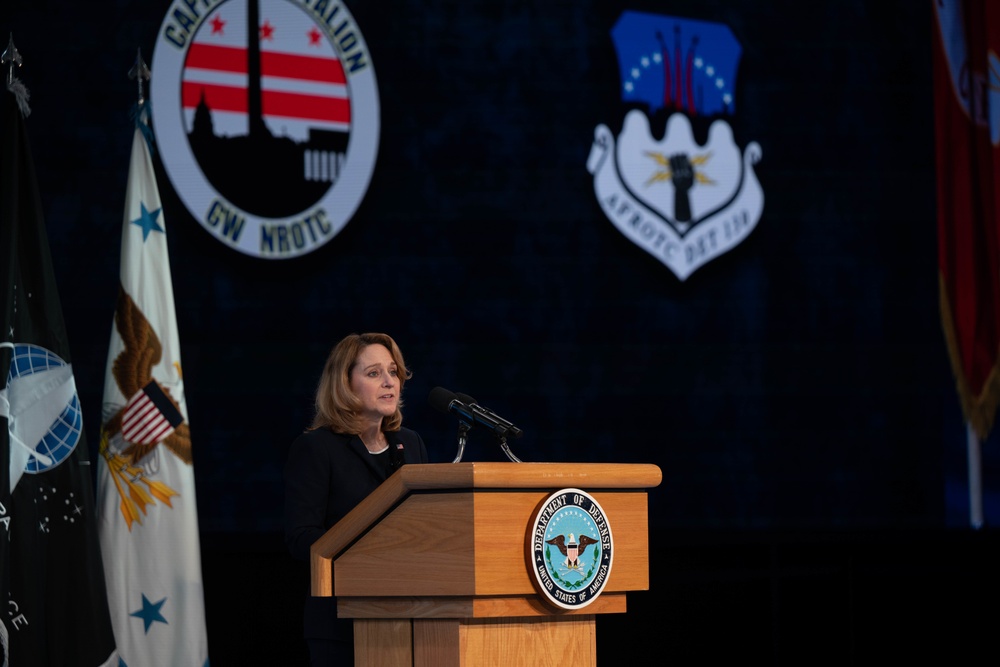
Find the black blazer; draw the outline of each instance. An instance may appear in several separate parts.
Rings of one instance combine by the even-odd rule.
[[[308,562],[311,545],[388,477],[381,458],[370,454],[358,435],[335,434],[327,428],[304,432],[292,442],[285,470],[285,540],[292,557]],[[305,637],[352,640],[351,622],[336,619],[334,598],[315,598],[307,593],[304,620]],[[414,431],[403,427],[399,432],[385,432],[390,448],[402,453],[404,463],[427,463],[428,457],[423,439]]]

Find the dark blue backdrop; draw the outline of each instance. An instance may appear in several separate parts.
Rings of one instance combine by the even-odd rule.
[[[204,531],[268,531],[280,528],[280,470],[287,444],[310,418],[311,393],[329,345],[350,331],[385,330],[397,338],[416,374],[406,390],[406,423],[424,433],[435,461],[451,460],[455,447],[454,422],[426,406],[427,391],[438,385],[471,394],[527,431],[514,451],[533,461],[648,461],[662,466],[665,482],[653,493],[655,526],[720,528],[930,526],[967,521],[967,502],[960,489],[950,511],[946,503],[946,472],[964,483],[963,434],[937,312],[929,6],[906,3],[768,3],[767,9],[720,1],[657,3],[519,2],[352,3],[350,7],[367,39],[379,82],[383,117],[381,149],[371,187],[358,213],[334,240],[305,258],[270,262],[240,255],[214,240],[190,217],[162,179]],[[618,70],[609,30],[625,8],[727,24],[743,48],[736,89],[735,140],[759,142],[764,156],[756,168],[765,194],[763,218],[748,240],[683,282],[613,228],[599,208],[585,164],[596,125],[620,119]],[[114,299],[134,85],[126,76],[138,47],[149,57],[168,3],[112,2],[81,5],[5,2],[4,21],[26,59],[21,76],[32,92],[31,133],[88,429],[96,430]],[[465,460],[498,458],[489,439],[474,433]]]
[[[329,346],[346,333],[381,329],[398,339],[415,374],[406,390],[406,424],[423,433],[434,461],[450,461],[455,451],[455,422],[427,407],[426,394],[437,385],[470,394],[525,429],[514,450],[527,461],[653,462],[663,469],[663,484],[650,493],[652,531],[749,531],[930,529],[968,525],[964,432],[938,317],[931,63],[932,5],[901,0],[744,3],[735,1],[607,2],[576,0],[481,2],[348,2],[369,46],[382,104],[382,138],[374,178],[359,211],[338,237],[305,258],[270,262],[240,255],[211,238],[186,212],[161,173],[192,432],[201,530],[208,536],[233,533],[274,536],[280,530],[283,462],[288,444],[310,419],[313,389]],[[620,117],[617,64],[609,29],[626,8],[727,24],[743,48],[736,88],[736,141],[760,143],[764,157],[756,167],[765,195],[764,216],[748,239],[683,282],[613,228],[600,209],[586,165],[595,126]],[[134,85],[126,76],[139,46],[149,60],[168,2],[7,0],[0,7],[0,34],[11,32],[26,62],[20,76],[32,92],[29,127],[88,433],[95,444],[116,286]],[[985,446],[987,520],[998,520],[996,444]],[[502,460],[492,442],[474,431],[465,460]]]

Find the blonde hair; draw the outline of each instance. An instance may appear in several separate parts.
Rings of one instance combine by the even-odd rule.
[[[329,428],[335,432],[355,435],[361,432],[363,423],[360,414],[362,403],[350,387],[350,374],[363,350],[371,345],[382,345],[388,350],[397,368],[400,398],[395,413],[382,421],[382,431],[399,431],[402,421],[402,392],[405,381],[412,376],[411,370],[407,369],[400,348],[389,335],[382,333],[349,334],[335,345],[328,356],[315,394],[315,405],[316,413],[310,429]]]

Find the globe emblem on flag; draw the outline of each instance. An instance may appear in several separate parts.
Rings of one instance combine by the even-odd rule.
[[[151,96],[153,127],[165,170],[189,213],[218,240],[240,252],[268,259],[293,258],[315,250],[333,238],[352,217],[366,193],[378,152],[380,116],[376,77],[362,33],[343,3],[299,3],[288,0],[222,0],[203,13],[184,2],[175,2],[166,15],[153,56]]]
[[[30,455],[24,468],[24,472],[35,474],[54,468],[67,459],[77,446],[82,434],[82,413],[72,377],[72,368],[56,354],[42,347],[30,344],[13,344],[13,355],[7,377],[6,389],[0,390],[1,405],[10,405],[10,414],[3,414],[8,418],[12,444],[19,441],[29,448],[34,448],[34,454]],[[25,411],[30,409],[31,417],[20,417]]]

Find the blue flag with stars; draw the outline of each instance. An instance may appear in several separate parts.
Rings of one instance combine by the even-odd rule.
[[[105,591],[89,455],[67,337],[30,149],[24,115],[11,88],[0,87],[0,254],[0,445],[0,665],[111,667],[118,664]]]
[[[133,139],[122,232],[120,282],[105,377],[98,475],[99,528],[110,611],[122,667],[205,667],[209,664],[193,466],[193,448],[187,413],[167,240],[167,229],[147,141],[144,110],[141,106]]]

